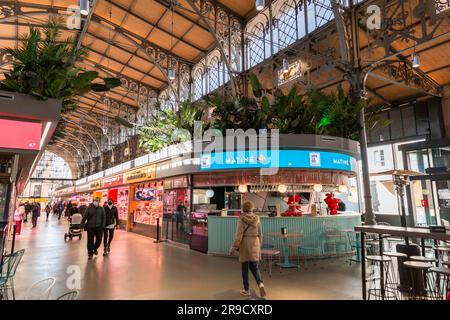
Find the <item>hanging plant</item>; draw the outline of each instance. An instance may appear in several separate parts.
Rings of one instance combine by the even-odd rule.
[[[107,91],[121,84],[119,78],[100,78],[97,71],[87,71],[75,65],[88,55],[84,48],[78,48],[75,40],[71,37],[61,41],[61,31],[63,27],[63,21],[61,17],[52,17],[42,29],[30,27],[29,33],[21,37],[20,43],[17,48],[3,48],[1,51],[12,56],[12,69],[4,73],[5,80],[0,81],[0,89],[4,90],[33,95],[42,100],[46,100],[50,98],[62,100],[62,112],[66,112],[77,108],[73,98],[78,95],[82,95],[91,90],[98,92]]]

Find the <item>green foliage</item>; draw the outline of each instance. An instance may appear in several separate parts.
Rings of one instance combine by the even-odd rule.
[[[185,129],[192,138],[194,121],[203,119],[203,125],[205,130],[209,128],[216,129],[224,133],[226,129],[241,129],[245,131],[249,129],[278,129],[281,134],[315,134],[335,136],[349,139],[358,140],[360,128],[359,119],[360,112],[365,108],[367,101],[360,99],[353,99],[344,92],[343,88],[339,87],[336,93],[326,93],[311,87],[304,95],[300,94],[295,86],[286,94],[280,90],[275,90],[273,93],[263,88],[255,75],[250,75],[249,78],[255,98],[241,97],[229,97],[221,95],[214,95],[209,97],[203,102],[187,102],[181,105],[179,111],[175,112],[170,109],[161,109],[160,105],[156,105],[154,115],[140,129],[140,145],[151,151],[157,151],[177,141],[182,142],[187,140],[189,136],[176,133],[173,140],[172,133],[179,129]],[[388,125],[388,121],[381,121],[376,115],[376,111],[372,111],[366,117],[366,125],[368,130]],[[204,117],[211,112],[211,118]]]
[[[5,48],[0,50],[4,53],[9,54],[13,57],[13,68],[4,74],[5,78],[0,84],[0,89],[33,95],[42,100],[52,98],[62,100],[62,113],[75,109],[76,105],[73,100],[74,96],[84,94],[91,90],[98,92],[107,91],[120,85],[120,79],[114,78],[99,78],[98,73],[94,71],[86,71],[76,66],[77,62],[81,61],[87,54],[85,48],[76,48],[76,42],[72,37],[62,41],[60,31],[63,27],[62,17],[52,17],[43,29],[30,27],[29,33],[21,37],[20,44],[17,48]]]
[[[140,137],[139,146],[144,148],[149,151],[154,152],[172,144],[184,142],[192,139],[194,132],[194,122],[202,120],[204,114],[204,110],[200,104],[194,104],[188,101],[181,104],[177,112],[169,108],[164,108],[158,102],[154,108],[153,113],[150,117],[139,129],[139,135]]]

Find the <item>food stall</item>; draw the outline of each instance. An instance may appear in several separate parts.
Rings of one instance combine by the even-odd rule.
[[[254,205],[255,213],[260,216],[264,235],[277,238],[274,241],[279,249],[283,251],[283,237],[278,237],[283,232],[301,235],[300,243],[306,243],[308,247],[318,249],[313,253],[324,252],[323,234],[330,229],[341,230],[346,238],[345,230],[353,229],[357,225],[361,224],[361,218],[358,191],[358,174],[357,161],[359,156],[356,143],[343,144],[341,140],[337,149],[330,140],[317,138],[318,139],[290,142],[288,148],[281,148],[275,152],[270,150],[259,150],[227,151],[220,154],[202,154],[208,160],[200,159],[200,173],[193,175],[193,190],[201,188],[210,190],[211,199],[215,198],[220,199],[220,203],[216,203],[217,209],[221,209],[220,214],[209,214],[202,217],[205,221],[203,231],[207,228],[208,253],[217,254],[227,254],[234,239],[236,225],[242,203],[250,200]],[[351,248],[344,245],[335,248],[336,253],[345,252]],[[269,174],[263,174],[262,169],[277,168]]]

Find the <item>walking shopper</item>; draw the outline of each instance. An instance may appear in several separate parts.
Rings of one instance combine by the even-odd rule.
[[[64,209],[64,206],[62,202],[60,201],[58,204],[57,210],[58,214],[58,220],[60,220],[62,213]]]
[[[245,202],[242,209],[243,213],[239,218],[236,229],[236,234],[234,243],[230,249],[229,253],[232,254],[237,250],[239,251],[239,261],[241,264],[242,275],[244,288],[241,290],[241,294],[247,296],[251,295],[249,288],[248,269],[250,269],[258,285],[261,298],[266,295],[265,289],[259,269],[258,264],[261,258],[262,230],[259,217],[253,213],[253,204],[250,202]]]
[[[28,216],[28,215],[31,211],[31,206],[29,202],[27,201],[25,204],[24,209],[25,207],[25,213],[24,222],[27,222]]]
[[[19,235],[20,235],[21,232],[22,222],[24,218],[25,210],[24,204],[20,203],[17,208],[14,214],[14,218],[16,226],[16,234]]]
[[[51,210],[52,212],[52,208],[50,202],[48,202],[45,209],[46,213],[46,220],[47,222],[49,217]]]
[[[36,228],[37,224],[37,220],[39,216],[40,218],[40,206],[36,203],[34,203],[32,207],[32,228]]]
[[[83,216],[81,224],[87,232],[88,236],[87,242],[88,258],[90,261],[95,253],[96,256],[98,253],[98,249],[102,243],[103,230],[105,226],[105,211],[103,207],[99,205],[100,198],[95,198],[92,204],[89,205]]]
[[[112,240],[113,240],[115,228],[118,227],[119,223],[118,210],[116,206],[114,206],[114,204],[113,199],[110,198],[107,203],[107,206],[103,209],[105,209],[105,213],[106,221],[104,231],[104,251],[103,256],[107,256],[110,252],[110,248]]]
[[[180,201],[178,207],[177,205],[176,214],[176,230],[181,229],[183,232],[184,218],[186,211],[186,205],[185,207],[182,201]]]

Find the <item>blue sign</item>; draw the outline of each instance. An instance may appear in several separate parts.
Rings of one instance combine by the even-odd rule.
[[[340,153],[323,151],[305,150],[248,150],[244,151],[237,151],[210,153],[202,153],[200,161],[200,170],[246,169],[265,168],[288,168],[311,169],[323,169],[345,171],[356,171],[356,159],[349,155]]]

